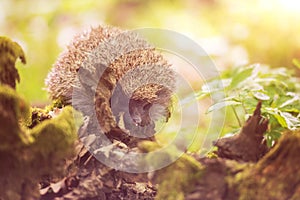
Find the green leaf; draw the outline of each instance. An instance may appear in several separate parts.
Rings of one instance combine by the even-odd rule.
[[[259,83],[260,83],[266,86],[267,85],[271,85],[272,83],[276,84],[280,86],[288,87],[289,86],[285,83],[286,79],[285,77],[285,79],[281,81],[280,79],[276,78],[272,78],[266,77],[268,78],[258,78],[254,80],[254,82]],[[272,86],[273,88],[273,85]]]
[[[254,82],[250,84],[249,84],[251,92],[252,91],[260,91],[264,90],[264,87],[260,84]]]
[[[300,113],[300,109],[293,107],[289,108],[280,109],[283,110],[281,111],[292,113]]]
[[[282,135],[281,132],[275,131],[269,133],[272,135],[273,139],[279,139],[281,136]]]
[[[286,112],[280,112],[280,114],[284,119],[286,123],[288,128],[291,130],[293,130],[299,127],[300,126],[300,122],[299,118],[295,117],[290,113]]]
[[[273,145],[273,141],[272,137],[268,136],[266,137],[267,141],[266,139],[267,143],[268,148],[269,147],[272,147]]]
[[[259,100],[270,100],[270,97],[267,95],[263,93],[259,92],[253,92],[253,96]]]
[[[285,119],[285,118],[278,114],[273,113],[272,115],[275,117],[278,122],[283,128],[287,128],[287,123]]]
[[[288,105],[294,104],[295,103],[295,101],[297,105],[298,103],[299,105],[299,98],[298,96],[294,96],[294,98],[288,100],[283,103],[278,107],[281,108],[282,108]],[[298,102],[296,102],[296,101],[298,101]]]
[[[238,84],[244,81],[251,76],[252,73],[254,69],[254,66],[250,66],[252,67],[248,67],[244,69],[240,72],[234,75],[231,82],[230,87],[230,88],[234,88],[238,86]]]
[[[231,81],[231,79],[221,79],[223,80],[218,79],[216,80],[214,80],[207,83],[203,85],[201,89],[201,93],[204,93],[209,94],[223,90],[230,85]]]
[[[196,93],[196,99],[200,100],[205,98],[210,95],[210,93],[199,91],[201,92]]]
[[[266,134],[267,143],[268,147],[272,147],[273,146],[275,141],[278,140],[281,136],[281,132],[274,130],[276,131],[272,131],[272,130]]]
[[[240,105],[241,103],[242,102],[232,101],[222,101],[224,102],[219,102],[215,104],[208,108],[207,113],[209,113],[213,111],[221,109],[227,106],[234,105]]]

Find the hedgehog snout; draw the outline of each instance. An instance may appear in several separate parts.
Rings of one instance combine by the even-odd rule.
[[[142,122],[142,120],[141,116],[140,116],[136,114],[137,115],[132,116],[132,120],[134,121],[135,125],[135,126],[139,126]]]

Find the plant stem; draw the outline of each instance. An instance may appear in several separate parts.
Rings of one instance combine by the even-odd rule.
[[[242,124],[240,120],[234,107],[232,106],[231,106],[233,110],[235,116],[237,120],[240,127],[242,127]]]
[[[242,102],[242,106],[244,110],[246,116],[247,113],[248,115],[247,109],[246,109],[244,104]]]

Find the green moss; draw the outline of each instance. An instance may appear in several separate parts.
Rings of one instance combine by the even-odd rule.
[[[38,183],[43,175],[48,175],[54,177],[63,175],[63,161],[67,158],[73,155],[73,145],[77,137],[77,132],[74,117],[74,110],[70,107],[65,107],[57,117],[44,121],[37,125],[32,129],[25,128],[20,125],[15,134],[25,134],[31,138],[30,143],[22,143],[22,140],[18,140],[19,145],[15,145],[16,141],[11,140],[7,141],[2,139],[5,134],[1,129],[1,147],[5,146],[6,148],[0,148],[0,185],[2,186],[0,189],[0,199],[17,200],[22,198],[27,199],[38,199],[39,194],[38,189]],[[14,127],[9,126],[8,131]],[[13,116],[13,114],[8,111],[6,112]],[[12,132],[7,132],[6,135],[8,135]]]
[[[47,158],[51,155],[52,156],[54,155],[60,157],[64,157],[60,153],[67,151],[76,139],[77,137],[77,133],[74,119],[73,114],[73,109],[70,107],[65,107],[60,115],[56,117],[51,120],[47,120],[42,123],[38,126],[32,129],[31,134],[36,141],[34,145],[39,154]]]
[[[138,145],[138,147],[141,151],[146,152],[151,152],[161,148],[161,147],[158,143],[150,141],[142,141],[144,142],[140,142]]]
[[[53,118],[48,120],[43,120],[43,115],[48,116],[49,109],[58,106],[63,103],[55,102],[53,106],[45,110],[39,109],[31,109],[25,100],[19,96],[15,90],[16,81],[19,81],[19,75],[15,67],[15,62],[18,57],[25,64],[25,59],[24,52],[18,44],[5,37],[0,37],[0,132],[0,199],[10,200],[29,199],[39,199],[38,183],[43,175],[54,176],[59,176],[63,172],[64,160],[72,155],[73,149],[73,145],[77,137],[77,128],[80,125],[75,123],[74,117],[76,116],[76,122],[78,122],[78,116],[71,107],[65,107],[60,114]],[[36,118],[32,118],[33,113],[37,114]]]
[[[21,59],[22,63],[26,63],[25,55],[22,49],[17,43],[6,37],[0,37],[0,83],[9,85],[14,89],[16,85],[16,81],[20,81],[20,78],[17,70],[15,67],[15,63],[18,57],[19,58]]]
[[[46,109],[31,109],[26,101],[15,91],[16,81],[21,81],[18,72],[14,64],[19,57],[25,65],[26,60],[23,50],[19,45],[8,38],[0,36],[0,133],[0,199],[16,200],[21,199],[39,199],[38,183],[45,174],[53,177],[62,175],[65,159],[72,155],[73,149],[73,145],[77,137],[77,132],[76,128],[80,125],[75,124],[74,115],[74,110],[70,107],[65,107],[59,115],[50,119],[48,112],[55,107],[60,107],[63,103],[58,101]],[[50,120],[44,120],[45,117]]]
[[[163,169],[158,171],[156,176],[156,180],[159,184],[156,199],[173,200],[173,199],[180,200],[184,200],[185,193],[191,192],[194,188],[193,188],[200,179],[203,173],[204,169],[202,165],[196,160],[192,157],[185,154],[175,162],[169,166]]]
[[[44,109],[46,113],[47,112],[52,111],[57,108],[62,108],[66,105],[68,104],[62,100],[64,99],[60,98],[59,98],[54,100],[53,100],[51,105],[48,106]]]
[[[31,129],[41,123],[45,120],[51,119],[52,117],[46,109],[36,108],[31,108],[31,116],[29,121],[25,124],[24,125],[29,128]]]
[[[231,172],[227,178],[230,193],[228,199],[236,199],[240,200],[265,199],[279,200],[284,199],[299,199],[294,187],[297,186],[300,180],[300,176],[298,164],[300,159],[298,154],[300,150],[299,143],[300,145],[300,138],[299,131],[294,132],[290,132],[283,134],[279,141],[258,163],[252,164],[240,164],[236,163],[231,165],[226,164],[231,168]],[[235,171],[239,173],[231,173]],[[290,197],[294,194],[293,198]]]
[[[167,162],[173,163],[168,166],[160,170],[155,173],[155,180],[158,184],[158,191],[156,199],[161,200],[174,200],[172,199],[180,200],[184,200],[185,194],[193,190],[196,183],[200,180],[202,175],[204,172],[204,167],[193,157],[187,154],[181,155],[179,159],[174,162],[171,161],[178,157],[180,151],[174,146],[169,148],[163,153],[158,156],[156,153],[154,157],[151,153],[161,148],[161,147],[158,143],[149,141],[144,141],[139,144],[139,149],[145,152],[151,152],[148,154],[149,164],[153,164],[156,169],[156,163],[160,164],[163,159],[167,164]]]
[[[39,108],[31,108],[31,118],[27,124],[25,125],[29,128],[32,128],[41,123],[43,121],[52,118],[52,115],[49,113],[52,112],[55,114],[57,110],[62,109],[65,105],[65,104],[61,99],[57,99],[52,102],[53,103],[49,105],[44,108],[45,109]]]
[[[24,121],[28,120],[30,115],[30,111],[29,107],[27,103],[24,99],[20,98],[18,94],[10,87],[6,85],[0,85],[0,127],[1,125],[0,134],[0,150],[8,150],[12,149],[12,150],[16,148],[24,145],[28,145],[32,140],[25,130],[20,126],[20,121]]]
[[[209,158],[213,159],[214,158],[218,158],[218,157],[217,153],[216,155],[217,147],[214,146],[212,150],[206,154],[206,157]]]

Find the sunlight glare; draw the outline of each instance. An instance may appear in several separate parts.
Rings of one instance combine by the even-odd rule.
[[[300,9],[300,1],[296,0],[278,0],[279,3],[282,8],[288,11],[298,12]]]

